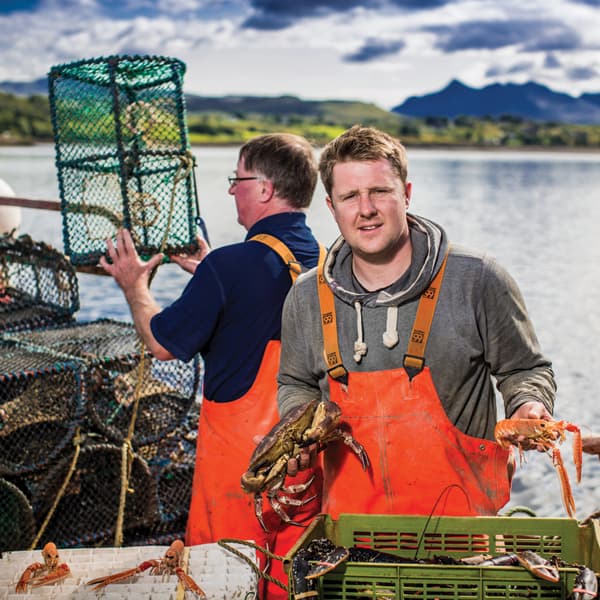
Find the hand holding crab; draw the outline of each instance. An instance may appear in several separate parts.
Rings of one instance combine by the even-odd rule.
[[[570,483],[558,445],[565,440],[567,431],[574,434],[573,448],[573,458],[576,468],[577,483],[581,481],[582,463],[582,441],[580,428],[576,425],[565,421],[556,421],[541,419],[512,419],[499,420],[495,428],[495,439],[504,449],[516,444],[522,462],[524,458],[524,450],[535,448],[551,453],[554,466],[558,472],[561,488],[563,503],[569,517],[575,517],[575,504]]]
[[[362,445],[340,426],[341,408],[333,402],[315,400],[292,409],[279,423],[277,423],[258,445],[251,456],[248,470],[242,475],[241,484],[245,492],[255,494],[255,514],[263,529],[267,531],[262,515],[262,492],[265,491],[272,507],[282,520],[289,524],[299,525],[286,514],[280,504],[300,505],[305,504],[314,498],[301,501],[295,500],[283,494],[296,494],[306,490],[312,481],[290,488],[283,487],[287,472],[288,460],[299,457],[302,450],[316,444],[323,447],[328,443],[338,440],[343,441],[359,458],[365,471],[370,465],[369,459]]]

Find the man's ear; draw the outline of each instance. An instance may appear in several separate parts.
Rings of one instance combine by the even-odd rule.
[[[333,203],[330,197],[331,196],[326,196],[326,203],[331,213],[335,216],[335,207],[334,209]]]
[[[261,202],[267,202],[271,200],[275,193],[274,186],[272,182],[268,179],[264,179],[259,181],[260,188],[261,194]]]
[[[412,191],[412,182],[407,181],[405,184],[405,201],[406,209],[408,209],[410,203]]]

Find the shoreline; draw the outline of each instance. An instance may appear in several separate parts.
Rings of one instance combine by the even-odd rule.
[[[409,141],[405,141],[401,140],[407,149],[418,150],[431,150],[499,152],[518,152],[531,153],[535,152],[576,153],[600,153],[600,146],[564,146],[560,145],[550,146],[538,145],[516,146],[501,146],[479,145],[413,143]],[[54,145],[54,140],[33,140],[29,141],[21,140],[17,140],[5,141],[0,138],[0,148],[15,147],[31,147],[45,145]],[[239,147],[245,142],[243,140],[238,142],[210,142],[190,143],[191,147],[224,148]]]

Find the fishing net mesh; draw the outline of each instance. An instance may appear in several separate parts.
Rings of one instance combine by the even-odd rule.
[[[189,145],[182,84],[185,66],[180,60],[156,56],[112,56],[86,60],[53,67],[48,74],[50,107],[55,139],[56,162],[63,217],[63,235],[65,252],[75,265],[95,265],[106,250],[106,238],[112,238],[120,227],[129,228],[139,253],[145,257],[163,250],[166,254],[196,250],[195,224],[198,213],[193,167],[194,161]]]
[[[9,234],[0,236],[0,333],[71,321],[73,315],[79,308],[78,283],[75,270],[63,254],[42,242],[34,241],[29,235],[14,236]]]
[[[28,348],[3,340],[0,344],[1,361],[0,382],[0,475],[17,475],[35,471],[48,465],[70,444],[76,429],[82,421],[85,410],[85,394],[83,384],[84,364],[61,357],[48,350]]]
[[[87,323],[70,323],[49,327],[5,333],[0,344],[0,476],[23,492],[23,498],[10,497],[10,504],[26,499],[30,509],[19,512],[20,523],[10,540],[2,538],[4,523],[0,518],[0,551],[21,548],[30,543],[30,520],[33,515],[36,531],[45,523],[36,547],[51,540],[63,547],[113,545],[119,511],[123,508],[123,543],[152,543],[157,540],[168,543],[183,534],[191,492],[199,404],[197,395],[201,378],[200,361],[158,361],[147,353],[140,354],[140,341],[132,324],[105,319]],[[122,465],[127,465],[126,498],[124,508],[119,504],[123,483]],[[6,494],[0,494],[0,514],[10,507]]]

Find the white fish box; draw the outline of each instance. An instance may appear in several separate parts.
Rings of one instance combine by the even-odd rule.
[[[21,600],[25,597],[34,597],[49,600],[96,600],[100,597],[104,600],[178,600],[198,598],[190,592],[184,593],[176,575],[159,576],[149,575],[149,570],[118,583],[109,584],[101,593],[92,591],[92,586],[87,586],[86,582],[96,578],[136,567],[145,560],[160,559],[169,546],[140,546],[121,548],[88,548],[59,550],[61,562],[69,564],[71,574],[62,582],[37,588],[25,595],[15,593],[15,587],[23,571],[32,563],[43,562],[40,550],[30,551],[20,551],[4,553],[0,562],[0,600]],[[188,573],[204,591],[208,600],[251,600],[257,597],[258,577],[250,563],[257,565],[256,551],[245,544],[228,544],[245,556],[247,561],[215,543],[188,547]]]

